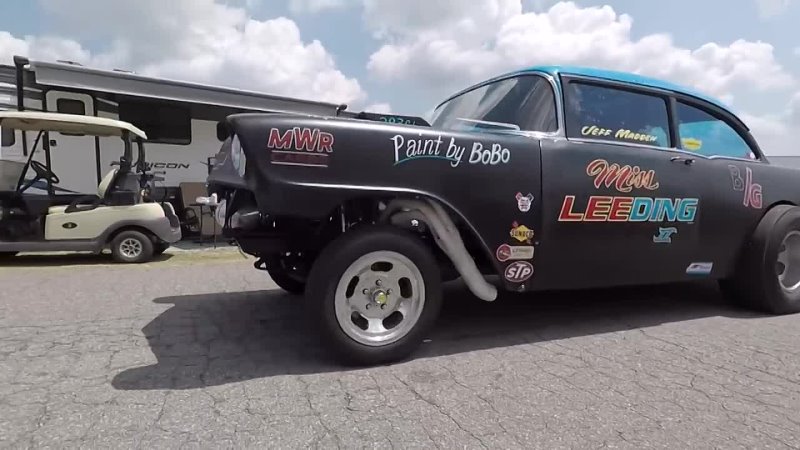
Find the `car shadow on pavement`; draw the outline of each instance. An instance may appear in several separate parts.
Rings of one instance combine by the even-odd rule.
[[[0,269],[5,268],[23,268],[73,266],[101,266],[114,265],[118,264],[112,258],[110,252],[105,252],[100,254],[82,253],[58,254],[24,254],[18,255],[5,259],[0,262]],[[154,257],[149,262],[157,262],[169,260],[173,255],[165,253]]]
[[[175,305],[144,326],[143,332],[157,360],[157,364],[124,370],[113,379],[113,387],[124,390],[173,389],[193,389],[279,375],[320,373],[348,369],[335,363],[320,345],[303,312],[302,297],[288,295],[279,290],[193,295],[155,299],[155,303]],[[411,358],[422,358],[633,329],[715,316],[738,317],[760,317],[756,314],[728,305],[721,296],[715,284],[697,283],[661,286],[528,294],[503,294],[494,302],[484,302],[472,296],[460,282],[447,285],[442,314],[427,340]]]

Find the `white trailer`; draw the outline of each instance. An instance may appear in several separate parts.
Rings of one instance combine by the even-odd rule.
[[[344,112],[346,105],[303,100],[235,89],[141,76],[131,72],[93,69],[71,62],[54,62],[34,61],[16,55],[13,66],[0,64],[0,109],[30,110],[67,113],[111,118],[131,123],[147,133],[148,163],[154,171],[163,171],[164,182],[158,185],[164,198],[181,210],[179,184],[189,182],[203,183],[207,175],[209,159],[219,151],[220,143],[217,132],[217,123],[231,113],[261,111],[330,116],[341,115],[359,117],[356,113]],[[119,139],[99,138],[52,132],[45,139],[40,158],[46,158],[60,179],[59,184],[40,187],[50,193],[86,194],[95,192],[102,177],[122,151]],[[0,159],[25,162],[36,135],[23,136],[19,131],[17,136],[5,134],[0,152]]]

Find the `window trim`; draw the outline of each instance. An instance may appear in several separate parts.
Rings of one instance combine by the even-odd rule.
[[[536,138],[549,137],[565,137],[565,120],[563,106],[561,99],[560,90],[554,77],[546,73],[535,71],[529,72],[519,72],[500,76],[489,79],[460,91],[452,95],[439,103],[434,109],[434,113],[445,104],[459,97],[486,86],[490,84],[501,82],[509,79],[530,76],[539,77],[545,79],[549,84],[552,91],[555,105],[556,115],[556,131],[548,132],[525,130],[492,130],[493,133],[519,135]]]
[[[708,159],[727,159],[739,161],[758,162],[766,162],[764,155],[755,139],[746,127],[741,120],[731,120],[731,114],[707,102],[688,96],[676,94],[673,99],[674,100],[675,132],[678,136],[679,150],[700,157]],[[699,110],[721,121],[731,128],[745,143],[756,158],[755,160],[751,159],[724,155],[703,155],[684,149],[680,137],[680,124],[678,112],[678,104],[680,103]]]
[[[596,143],[623,146],[630,146],[639,148],[674,151],[677,150],[683,150],[676,147],[676,135],[673,108],[671,102],[671,92],[660,89],[644,86],[633,85],[628,83],[577,75],[562,75],[562,101],[565,110],[567,103],[566,98],[569,84],[573,83],[584,84],[625,91],[637,94],[660,98],[664,101],[667,115],[667,134],[670,140],[670,146],[665,146],[645,144],[640,143],[569,136],[566,129],[566,111],[565,111],[564,136],[567,140],[573,142]]]

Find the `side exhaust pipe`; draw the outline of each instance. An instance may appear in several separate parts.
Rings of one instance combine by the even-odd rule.
[[[454,223],[443,207],[436,202],[428,200],[395,200],[390,202],[384,211],[381,219],[384,221],[392,216],[397,210],[405,210],[407,219],[409,212],[420,214],[420,219],[430,226],[434,238],[437,244],[450,259],[472,293],[477,297],[486,301],[494,301],[497,297],[497,288],[486,280],[478,269],[474,261],[466,249],[463,240]]]

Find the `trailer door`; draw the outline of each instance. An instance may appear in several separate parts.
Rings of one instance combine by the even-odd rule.
[[[80,135],[51,132],[49,136],[49,145],[52,171],[60,178],[60,183],[54,186],[54,194],[96,194],[98,182],[97,178],[96,141],[94,136]],[[49,90],[46,95],[46,110],[53,112],[93,116],[95,115],[93,98],[89,94]]]

